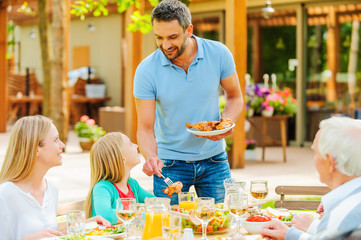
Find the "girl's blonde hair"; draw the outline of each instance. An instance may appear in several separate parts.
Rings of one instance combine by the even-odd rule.
[[[33,172],[37,157],[37,151],[38,147],[43,145],[43,140],[49,131],[53,121],[43,116],[38,115],[36,116],[29,116],[19,119],[14,125],[12,129],[8,146],[2,167],[0,171],[0,183],[8,181],[17,182],[26,179]]]
[[[92,147],[90,154],[90,166],[91,170],[90,189],[87,197],[85,203],[85,210],[87,218],[92,216],[92,194],[94,185],[98,182],[102,180],[108,181],[112,183],[117,183],[121,181],[125,175],[124,170],[123,142],[123,134],[119,132],[113,132],[107,134],[99,139]]]

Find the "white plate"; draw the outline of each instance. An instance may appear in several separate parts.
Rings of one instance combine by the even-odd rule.
[[[86,236],[85,239],[100,240],[111,240],[113,239],[107,236]],[[48,238],[44,238],[40,240],[62,240],[62,237],[52,237]],[[126,233],[121,233],[121,234],[125,234]],[[115,235],[119,235],[119,234],[115,234]]]
[[[116,239],[123,236],[125,237],[126,233],[124,231],[123,233],[115,234],[106,235],[96,236],[90,236],[86,235],[86,237],[97,237],[97,239],[100,237],[103,237],[108,240],[109,239]],[[104,238],[100,238],[102,239]]]
[[[187,128],[186,130],[191,133],[195,135],[204,136],[212,136],[222,134],[228,131],[234,127],[235,126],[234,122],[233,125],[227,128],[219,130],[207,131],[200,131]]]

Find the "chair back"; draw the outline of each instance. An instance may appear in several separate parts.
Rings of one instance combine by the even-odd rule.
[[[281,185],[283,186],[277,186],[275,190],[276,193],[280,195],[280,200],[275,202],[275,208],[299,209],[316,210],[320,203],[320,201],[316,200],[286,200],[286,196],[290,195],[309,196],[322,196],[330,191],[332,191],[326,186],[285,186]]]

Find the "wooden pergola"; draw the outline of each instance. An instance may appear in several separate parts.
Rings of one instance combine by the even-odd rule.
[[[239,78],[243,93],[245,92],[244,76],[246,72],[246,60],[247,44],[247,29],[246,6],[246,0],[225,0],[226,24],[226,44],[233,53]],[[123,79],[118,79],[124,83],[124,105],[126,109],[126,133],[135,143],[136,139],[137,120],[133,94],[133,79],[136,67],[141,61],[141,50],[140,46],[142,42],[142,35],[139,33],[132,33],[125,31],[123,36],[126,43],[123,48],[123,66],[121,66],[123,70]],[[22,4],[23,1],[17,0],[0,0],[0,132],[6,132],[7,108],[7,62],[6,58],[7,38],[6,34],[7,24],[7,5],[13,5]],[[233,148],[232,165],[233,168],[244,168],[244,162],[245,131],[244,130],[245,114],[243,110],[242,116],[236,124],[233,143],[235,147]],[[125,29],[130,20],[131,8],[123,16],[124,19],[122,29]],[[28,4],[35,4],[36,0],[28,0]],[[67,0],[67,6],[70,6],[70,0]],[[66,43],[66,48],[70,47]],[[64,49],[65,52],[70,49]]]

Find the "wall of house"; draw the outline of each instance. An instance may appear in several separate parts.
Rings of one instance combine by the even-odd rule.
[[[80,46],[89,46],[90,56],[90,66],[96,70],[96,76],[103,80],[107,87],[107,95],[113,98],[106,104],[110,106],[119,106],[121,99],[120,93],[122,92],[121,85],[121,18],[119,14],[114,14],[106,17],[92,18],[87,18],[83,21],[77,19],[71,20],[70,32],[69,55],[69,71],[73,69],[73,47]],[[17,44],[15,61],[16,65],[20,61],[21,64],[20,69],[14,68],[18,72],[25,73],[25,69],[29,67],[31,71],[35,71],[40,83],[44,82],[41,69],[41,55],[38,30],[37,25],[29,25],[25,26],[17,27],[16,32],[16,41],[20,41],[20,49]],[[92,21],[96,31],[88,31],[88,22]],[[34,39],[29,36],[30,31],[34,31],[36,35]]]
[[[120,14],[113,14],[106,17],[100,17],[96,18],[92,17],[87,18],[83,21],[77,19],[71,21],[70,36],[69,70],[73,69],[73,55],[72,51],[74,46],[89,46],[90,50],[90,66],[96,70],[96,74],[100,79],[104,81],[107,87],[107,95],[113,98],[106,104],[110,106],[120,106],[121,97],[120,94],[122,92],[121,85],[121,18]],[[87,28],[90,20],[95,28],[95,31],[88,31]]]

